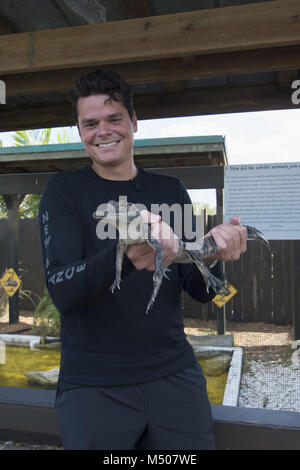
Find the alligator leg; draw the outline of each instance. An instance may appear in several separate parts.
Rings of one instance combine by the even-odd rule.
[[[112,294],[117,286],[119,290],[120,289],[121,275],[123,260],[124,252],[126,248],[126,244],[123,240],[119,239],[118,242],[117,246],[116,259],[116,274],[115,279],[111,287],[110,288],[110,292],[111,290]]]
[[[186,250],[189,255],[201,273],[204,279],[206,286],[207,292],[209,292],[210,287],[217,293],[224,296],[229,295],[230,292],[227,289],[224,281],[219,279],[213,275],[203,261],[201,256],[199,252],[194,250]]]
[[[159,243],[152,236],[150,226],[148,226],[148,238],[147,242],[155,251],[155,269],[153,277],[153,289],[151,295],[150,300],[147,306],[146,312],[147,314],[153,305],[161,285],[163,277],[169,279],[166,274],[170,269],[163,267],[163,249]]]

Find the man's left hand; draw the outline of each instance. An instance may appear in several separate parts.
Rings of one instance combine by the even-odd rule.
[[[241,254],[245,252],[247,248],[247,231],[245,227],[240,224],[240,217],[234,217],[229,220],[231,221],[219,225],[210,230],[204,237],[213,236],[214,239],[217,245],[217,254],[204,261],[209,265],[213,260],[217,259],[223,261],[235,261],[239,259]]]

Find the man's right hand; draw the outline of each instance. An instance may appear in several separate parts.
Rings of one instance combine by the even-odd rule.
[[[165,267],[172,263],[173,259],[177,255],[179,247],[178,237],[174,233],[172,229],[169,225],[162,221],[160,216],[144,210],[141,214],[143,221],[151,225],[151,233],[154,239],[158,241],[164,250],[163,265]],[[129,245],[126,250],[126,254],[137,270],[142,270],[155,271],[155,253],[153,248],[146,242],[145,243],[139,244]]]

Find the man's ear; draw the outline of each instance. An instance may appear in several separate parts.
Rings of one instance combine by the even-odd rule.
[[[81,135],[79,125],[77,120],[77,123],[76,123],[79,135],[81,138]]]

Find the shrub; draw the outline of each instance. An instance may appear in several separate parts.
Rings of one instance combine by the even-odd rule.
[[[41,343],[45,342],[45,336],[60,336],[60,315],[57,309],[53,304],[48,291],[45,287],[43,294],[43,296],[34,311],[34,325],[35,330],[40,330],[41,338]]]

